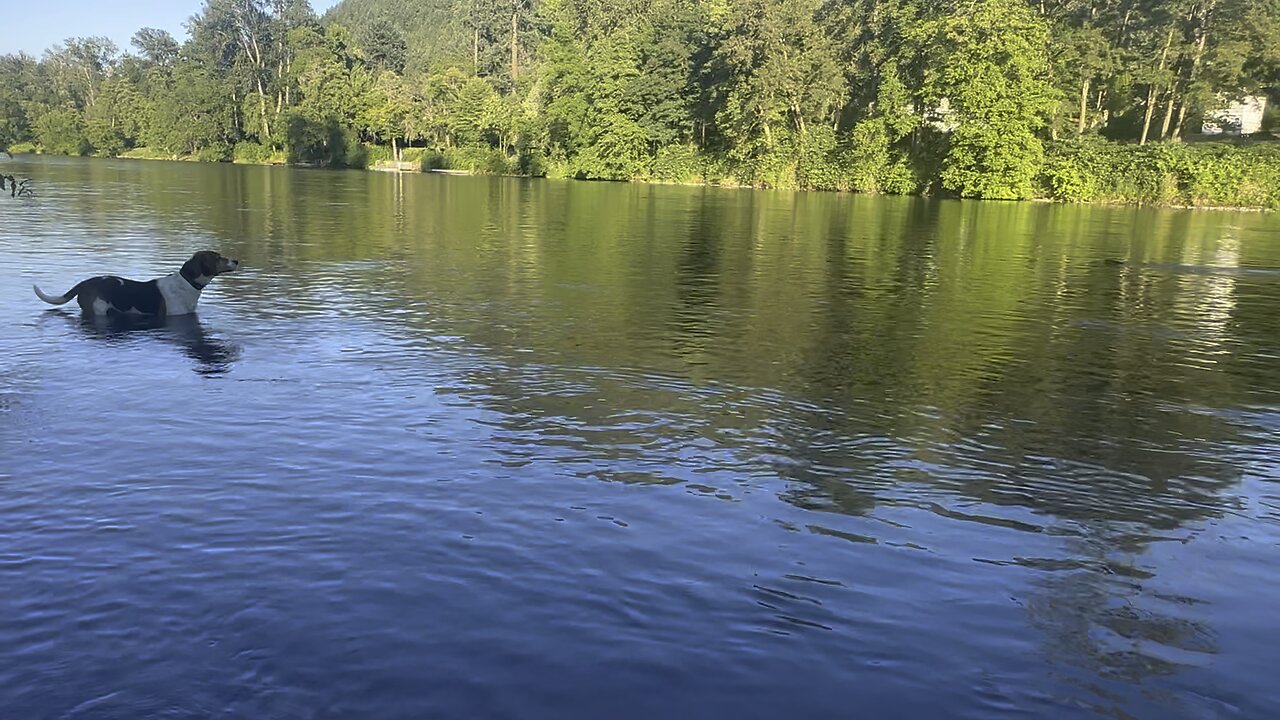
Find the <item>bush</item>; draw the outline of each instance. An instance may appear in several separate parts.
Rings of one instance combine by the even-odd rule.
[[[755,187],[779,189],[793,189],[797,187],[797,150],[795,140],[789,133],[776,132],[772,146],[766,146],[762,141],[752,146],[739,146],[732,151],[726,159],[727,170],[741,184]]]
[[[436,150],[431,150],[422,156],[419,167],[422,172],[440,169],[448,169],[447,160],[444,154]]]
[[[444,167],[448,169],[455,169],[483,175],[502,175],[513,174],[510,160],[504,152],[495,148],[480,146],[470,145],[446,150],[444,154]]]
[[[624,114],[615,112],[602,117],[585,147],[573,158],[574,176],[582,179],[613,180],[629,180],[647,175],[647,164],[650,159],[648,135],[638,123]]]
[[[380,162],[388,162],[393,161],[392,150],[389,146],[365,144],[362,144],[368,166],[372,166]]]
[[[834,130],[827,126],[822,126],[811,131],[799,139],[798,146],[799,155],[796,168],[796,184],[799,188],[814,190],[847,190],[850,184],[846,167],[840,162],[836,152],[837,139]]]
[[[1263,133],[1269,133],[1280,134],[1280,98],[1279,98],[1268,103],[1264,110],[1264,113],[1260,130]]]
[[[906,159],[900,158],[882,168],[878,181],[881,192],[897,195],[906,195],[920,193],[924,185],[917,176],[910,163]]]
[[[44,152],[61,155],[81,156],[88,153],[92,146],[85,134],[84,119],[80,112],[70,109],[56,109],[48,112],[38,118],[34,125],[36,136]]]
[[[172,160],[176,158],[173,153],[157,148],[145,146],[131,149],[121,153],[118,157],[132,159],[167,160]]]
[[[369,166],[371,153],[369,147],[360,143],[354,131],[341,125],[335,118],[318,119],[299,112],[291,112],[286,115],[285,128],[287,161],[291,164],[318,165],[336,168],[365,168]]]
[[[876,192],[880,190],[880,178],[890,160],[890,153],[888,137],[883,123],[872,120],[863,120],[854,127],[841,151],[841,163],[846,169],[847,189],[862,192]]]
[[[233,155],[234,162],[252,164],[270,164],[276,160],[276,153],[270,148],[259,143],[241,142],[235,145]]]
[[[548,162],[546,156],[539,150],[531,148],[521,148],[518,153],[516,164],[516,172],[521,175],[533,177],[545,177],[548,173]]]
[[[200,149],[195,155],[195,160],[203,162],[228,162],[232,160],[233,156],[233,148],[229,144],[221,143],[216,143]]]
[[[409,147],[401,149],[401,162],[412,163],[416,163],[421,166],[424,160],[432,151],[427,148],[413,147]]]
[[[998,124],[962,123],[950,135],[949,146],[940,178],[944,187],[964,197],[1013,200],[1030,198],[1034,193],[1034,182],[1043,164],[1043,145],[1028,126],[1015,120]]]
[[[690,145],[677,144],[660,147],[651,165],[650,179],[660,182],[684,183],[696,181],[703,173],[703,162],[696,148]]]
[[[1060,142],[1049,145],[1039,181],[1041,195],[1067,202],[1108,202],[1200,206],[1280,207],[1280,146],[1272,144],[1235,145],[1224,143],[1125,145],[1092,138]]]
[[[13,155],[26,154],[34,154],[37,152],[37,148],[33,143],[27,142],[22,142],[8,146],[8,152]]]
[[[95,155],[106,157],[116,156],[125,151],[129,144],[127,139],[119,128],[98,119],[91,119],[85,123],[84,133]]]
[[[349,129],[343,129],[341,133],[341,141],[335,149],[330,161],[330,167],[360,169],[368,169],[372,165],[367,145],[360,143],[355,132]]]

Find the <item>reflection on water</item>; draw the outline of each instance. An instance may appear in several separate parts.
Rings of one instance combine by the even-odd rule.
[[[86,336],[107,343],[122,344],[144,342],[166,343],[177,348],[195,363],[193,370],[202,375],[220,375],[226,373],[238,357],[240,350],[238,346],[219,339],[208,332],[196,314],[157,318],[120,315],[99,316],[81,315],[75,319]],[[70,317],[69,313],[48,310],[48,314]]]
[[[0,648],[25,662],[0,674],[0,704],[32,717],[74,713],[81,702],[108,716],[174,712],[262,716],[844,716],[852,706],[883,717],[1264,717],[1280,700],[1263,670],[1280,636],[1270,617],[1280,583],[1272,559],[1280,541],[1280,358],[1277,220],[1270,215],[1073,207],[147,163],[40,161],[43,195],[19,209],[0,248],[7,266],[56,284],[95,271],[154,277],[197,245],[237,255],[251,268],[209,289],[198,318],[122,327],[37,308],[23,282],[1,284],[0,440],[17,450],[0,462],[0,570],[25,579],[0,605]]]

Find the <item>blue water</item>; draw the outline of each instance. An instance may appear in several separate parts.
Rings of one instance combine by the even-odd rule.
[[[1280,319],[1280,222],[1272,215],[1019,205],[116,161],[18,159],[5,167],[35,180],[38,197],[0,201],[0,718],[782,718],[1266,718],[1280,716],[1273,666],[1280,657]],[[196,318],[145,328],[90,322],[37,301],[29,284],[56,292],[105,271],[143,280],[167,273],[205,246],[242,260],[243,270],[213,282]]]

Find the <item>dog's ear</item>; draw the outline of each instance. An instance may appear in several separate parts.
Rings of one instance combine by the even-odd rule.
[[[217,274],[219,257],[217,253],[210,251],[198,251],[182,266],[181,273],[192,280],[202,277],[211,278]]]
[[[201,265],[203,273],[209,277],[213,277],[217,275],[219,270],[219,261],[221,257],[218,253],[211,251],[201,251]]]

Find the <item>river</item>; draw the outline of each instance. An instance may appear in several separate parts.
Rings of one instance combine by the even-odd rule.
[[[1280,562],[1280,218],[1273,214],[1091,207],[110,160],[16,158],[0,169],[34,179],[36,198],[0,197],[0,699],[5,718],[1267,718],[1280,714]],[[58,294],[90,274],[159,277],[203,247],[239,258],[243,269],[213,281],[195,318],[142,328],[90,322],[37,300],[30,284]]]

